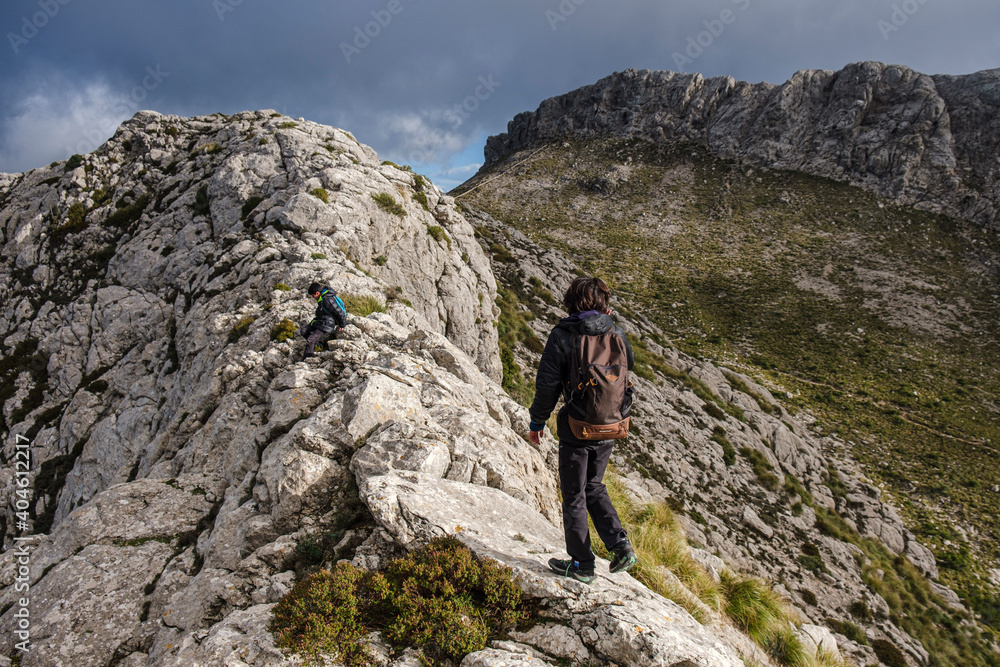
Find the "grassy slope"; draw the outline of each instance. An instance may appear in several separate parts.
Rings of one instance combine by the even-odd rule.
[[[974,596],[990,568],[1000,564],[1000,495],[992,486],[1000,481],[1000,373],[995,364],[1000,355],[1000,270],[1000,243],[995,235],[947,218],[888,203],[860,189],[796,173],[754,169],[710,157],[704,149],[690,145],[665,148],[638,141],[603,139],[552,143],[527,150],[459,187],[460,200],[520,229],[542,245],[560,248],[587,270],[608,278],[614,290],[646,306],[645,314],[665,329],[681,350],[742,369],[788,397],[786,405],[809,410],[820,418],[817,427],[842,437],[874,478],[883,482],[913,531],[936,551],[945,581]],[[996,596],[977,605],[994,627],[1000,627]]]

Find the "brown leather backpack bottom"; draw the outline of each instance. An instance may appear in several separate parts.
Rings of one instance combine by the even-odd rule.
[[[568,416],[568,421],[571,431],[577,439],[587,441],[593,441],[623,439],[628,436],[630,420],[628,417],[621,421],[606,425],[596,425],[574,419],[572,416]]]

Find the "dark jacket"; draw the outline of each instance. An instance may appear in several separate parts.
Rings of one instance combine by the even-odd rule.
[[[309,324],[326,333],[333,333],[338,327],[342,328],[347,325],[347,314],[343,307],[338,303],[336,293],[332,288],[326,287],[321,290],[313,321]]]
[[[561,394],[568,406],[570,399],[570,392],[568,386],[571,361],[575,339],[579,335],[598,335],[613,331],[623,339],[626,347],[628,367],[630,371],[634,364],[634,355],[626,335],[621,328],[615,325],[610,315],[591,310],[562,319],[549,335],[537,372],[535,387],[535,397],[529,412],[532,423],[536,425],[544,424],[551,414]],[[625,403],[622,409],[622,416],[629,416],[634,389],[630,386],[626,391]],[[560,440],[565,434],[560,433]]]

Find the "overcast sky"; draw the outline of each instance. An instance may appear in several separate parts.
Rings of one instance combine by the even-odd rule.
[[[961,74],[1000,67],[1000,1],[988,0],[681,0],[675,2],[588,0],[90,0],[2,0],[0,27],[5,35],[0,55],[0,171],[23,171],[95,149],[138,109],[190,115],[268,108],[347,129],[385,158],[412,165],[446,191],[470,177],[480,165],[486,136],[502,132],[515,113],[536,108],[541,101],[628,68],[667,69],[781,84],[798,69],[839,69],[851,62],[872,60],[905,65],[925,73]]]

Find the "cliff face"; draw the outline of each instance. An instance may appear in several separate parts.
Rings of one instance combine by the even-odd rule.
[[[697,74],[627,70],[572,92],[544,101],[536,111],[519,114],[509,123],[507,133],[489,138],[485,149],[486,167],[534,142],[570,135],[636,137],[663,144],[688,141],[706,145],[717,157],[742,160],[751,165],[800,171],[851,183],[908,204],[993,227],[1000,225],[1000,181],[998,169],[1000,132],[1000,69],[964,76],[927,76],[903,67],[867,62],[854,64],[838,72],[815,70],[800,71],[782,85],[740,83],[729,77],[706,79]]]

